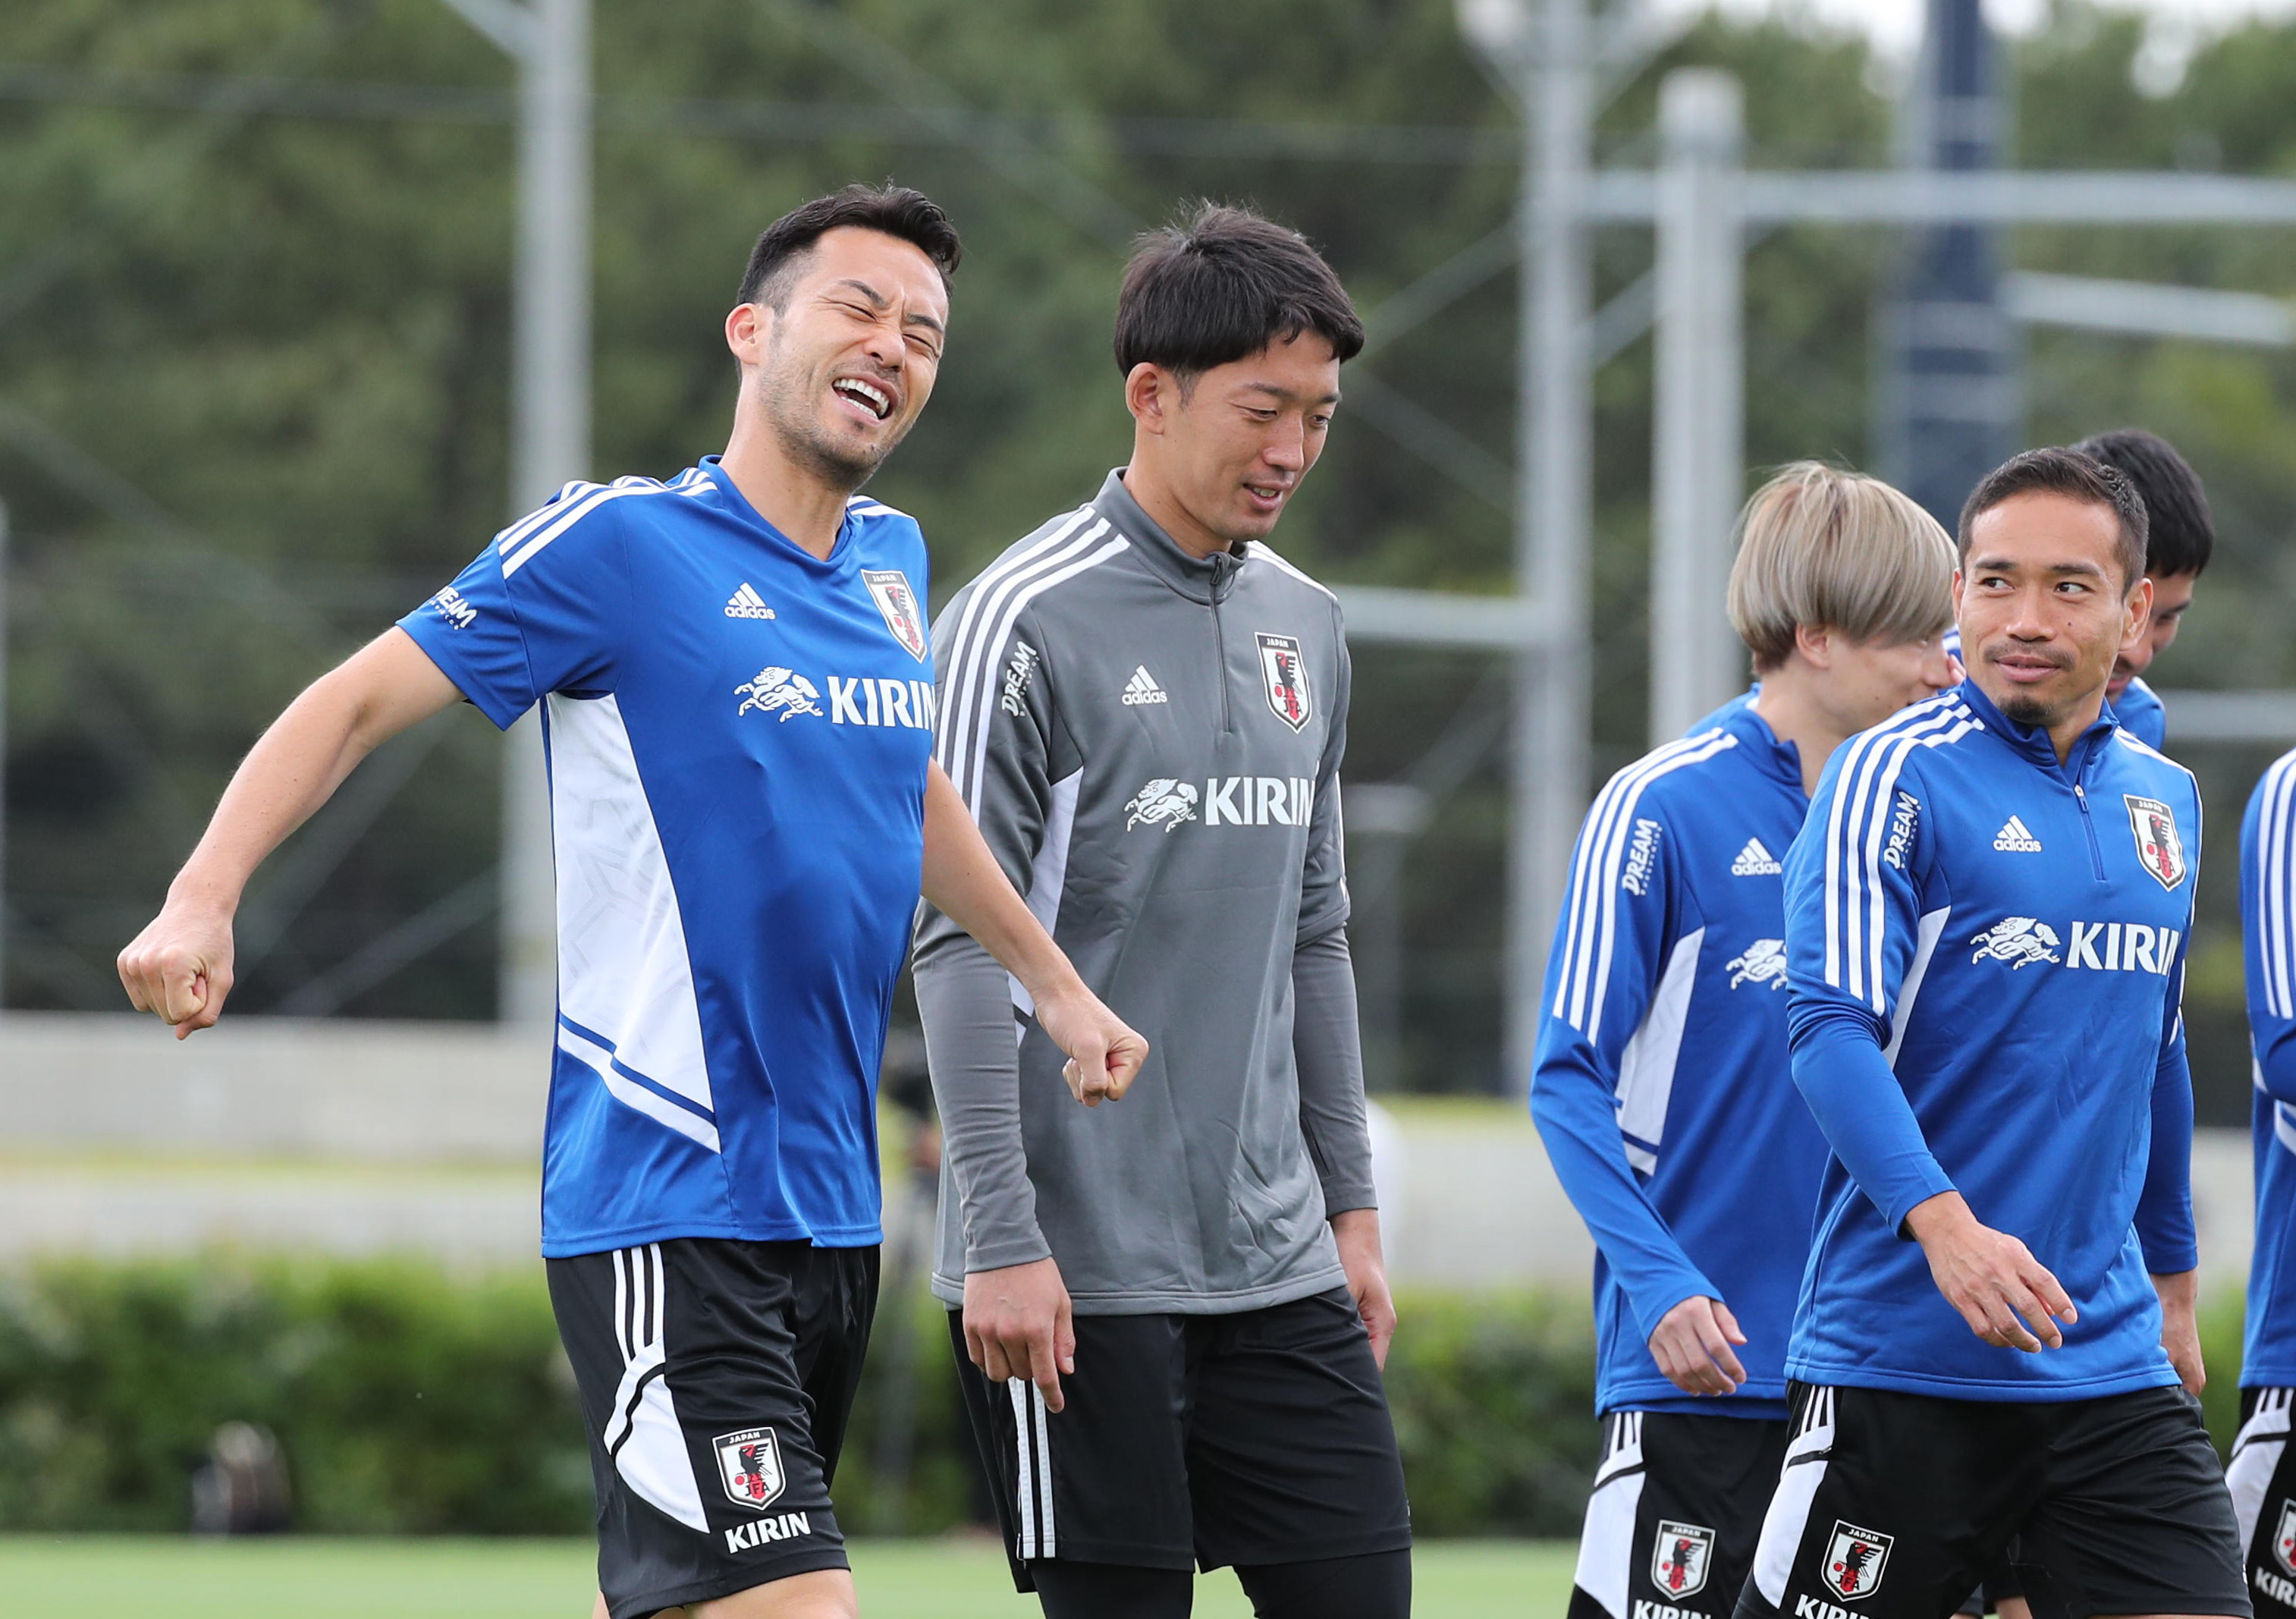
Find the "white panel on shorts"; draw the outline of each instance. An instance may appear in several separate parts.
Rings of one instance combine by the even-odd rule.
[[[626,1363],[603,1440],[619,1475],[636,1494],[674,1519],[703,1534],[709,1531],[690,1454],[663,1368],[667,1359],[663,1321],[666,1291],[660,1245],[612,1252],[616,1275],[615,1322]]]
[[[1646,1480],[1642,1446],[1643,1413],[1620,1410],[1609,1415],[1603,1457],[1586,1509],[1574,1583],[1615,1619],[1628,1619],[1629,1582],[1636,1553],[1636,1526],[1640,1498]]]
[[[2254,1409],[2237,1434],[2226,1470],[2226,1482],[2234,1505],[2243,1555],[2251,1548],[2263,1503],[2291,1434],[2291,1401],[2296,1391],[2286,1388],[2259,1389]]]
[[[1814,1499],[1826,1472],[1834,1435],[1834,1389],[1819,1387],[1813,1389],[1786,1453],[1778,1484],[1765,1516],[1756,1555],[1754,1578],[1758,1590],[1773,1608],[1782,1607],[1793,1558],[1801,1545]]]
[[[1026,1378],[1007,1379],[1016,1425],[1016,1498],[1020,1519],[1015,1556],[1021,1560],[1057,1557],[1046,1406],[1040,1388]]]
[[[714,1111],[692,969],[679,904],[654,817],[615,697],[580,701],[554,694],[546,702],[557,889],[560,1008],[564,1018],[600,1040],[618,1063],[708,1115]]]

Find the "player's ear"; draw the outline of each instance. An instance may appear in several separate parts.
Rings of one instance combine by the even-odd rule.
[[[1168,407],[1177,402],[1177,380],[1168,373],[1151,362],[1143,362],[1134,366],[1126,378],[1125,395],[1128,408],[1141,430],[1158,434],[1165,432]]]
[[[770,333],[772,312],[767,307],[758,303],[744,303],[735,307],[727,316],[725,324],[725,334],[729,350],[743,364],[757,364],[762,359]]]
[[[1828,626],[1797,623],[1795,627],[1796,649],[1801,657],[1814,668],[1822,670],[1830,670],[1833,662],[1833,632]]]

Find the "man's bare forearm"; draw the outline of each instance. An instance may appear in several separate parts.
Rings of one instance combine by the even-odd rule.
[[[453,703],[461,694],[403,631],[394,629],[305,690],[264,733],[234,773],[200,842],[169,888],[169,902],[234,910],[246,884],[262,861],[326,801],[357,765],[382,741]]]
[[[922,882],[923,898],[988,950],[1037,1002],[1083,988],[1070,963],[1034,916],[989,850],[959,794],[938,764],[931,768],[925,802]]]
[[[248,880],[262,860],[326,801],[361,759],[381,741],[447,705],[460,693],[404,631],[394,628],[306,691],[265,733],[235,773],[197,848],[172,883],[164,909],[122,951],[117,963],[124,988],[136,1009],[155,1013],[176,1030],[178,1040],[215,1023],[232,989],[234,951],[233,920]]]

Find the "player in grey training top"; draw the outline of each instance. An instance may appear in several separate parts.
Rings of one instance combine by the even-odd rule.
[[[946,1142],[937,1294],[951,1306],[972,1418],[997,1494],[1019,1582],[1054,1616],[1187,1614],[1193,1563],[1236,1566],[1261,1615],[1382,1619],[1408,1612],[1408,1511],[1378,1368],[1393,1321],[1380,1254],[1347,924],[1339,790],[1350,674],[1336,599],[1263,543],[1319,449],[1362,328],[1332,271],[1298,235],[1241,210],[1212,208],[1145,240],[1125,276],[1116,349],[1136,429],[1132,459],[1084,506],[1044,524],[959,593],[935,626],[941,756],[995,853],[1091,985],[1152,1040],[1150,1060],[1120,1102],[1079,1110],[1061,1084],[1061,1060],[1002,967],[930,911],[921,925],[915,982]]]

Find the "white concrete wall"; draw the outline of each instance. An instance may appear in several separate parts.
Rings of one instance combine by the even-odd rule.
[[[506,1036],[490,1026],[248,1019],[176,1043],[154,1020],[133,1016],[12,1014],[0,1017],[0,1255],[35,1252],[175,1253],[212,1245],[361,1253],[405,1249],[463,1262],[524,1262],[538,1245],[538,1159],[548,1054],[538,1036]],[[1415,1101],[1384,1109],[1376,1140],[1390,1266],[1398,1283],[1472,1287],[1587,1284],[1594,1252],[1524,1111],[1510,1105]],[[2239,1283],[2248,1263],[2251,1169],[2246,1131],[2203,1131],[2195,1151],[2194,1184],[2205,1273],[2211,1286]]]

